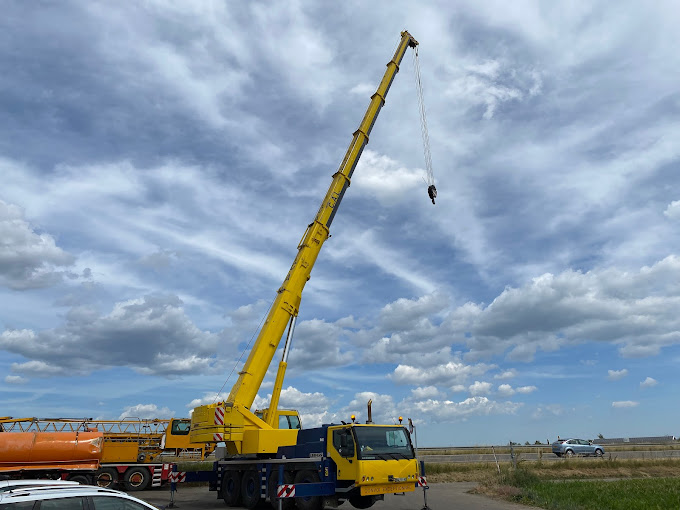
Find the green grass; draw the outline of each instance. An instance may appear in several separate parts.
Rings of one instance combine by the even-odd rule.
[[[680,478],[654,478],[652,479],[636,479],[612,481],[565,481],[561,482],[551,481],[523,480],[521,496],[512,498],[519,502],[553,510],[660,510],[680,508]]]

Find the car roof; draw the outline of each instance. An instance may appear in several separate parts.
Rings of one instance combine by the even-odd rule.
[[[157,508],[139,499],[120,491],[88,485],[64,485],[58,486],[53,485],[49,486],[28,486],[18,487],[12,490],[4,492],[0,492],[0,506],[11,503],[22,501],[37,501],[67,497],[81,497],[96,496],[113,497],[130,500],[142,505],[147,508],[152,509]]]
[[[45,479],[23,479],[19,480],[0,480],[0,492],[11,490],[15,488],[45,486],[78,486],[80,483],[73,481]]]

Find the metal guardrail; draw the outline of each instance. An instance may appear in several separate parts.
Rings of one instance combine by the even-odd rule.
[[[527,445],[521,444],[505,445],[450,446],[438,447],[418,447],[418,452],[426,455],[447,452],[467,453],[473,451],[505,451],[510,449],[511,447],[517,450],[551,450],[553,444],[533,444]],[[680,441],[676,440],[673,436],[665,436],[662,438],[640,438],[647,440],[633,442],[633,437],[628,441],[623,441],[623,439],[619,442],[593,440],[594,443],[605,445],[611,447],[615,447],[622,446],[628,448],[651,446],[680,446]]]

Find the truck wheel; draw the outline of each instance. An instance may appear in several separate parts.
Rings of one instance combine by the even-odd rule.
[[[295,498],[296,503],[298,510],[322,510],[322,498],[319,496],[312,496],[314,497],[299,498]],[[294,480],[294,484],[303,483],[317,483],[321,481],[317,472],[313,470],[303,470],[296,473]]]
[[[282,510],[292,510],[295,504],[295,498],[277,498],[277,490],[279,483],[279,476],[278,469],[274,469],[270,475],[268,481],[268,493],[271,505],[275,510],[279,510],[279,499],[282,501]],[[283,484],[293,484],[294,477],[292,473],[288,471],[284,471]]]
[[[349,498],[349,501],[351,505],[358,509],[367,509],[371,507],[375,502],[375,498],[372,496],[354,496]]]
[[[226,505],[234,507],[240,505],[241,499],[241,477],[238,471],[233,471],[229,470],[224,472],[222,482],[222,495]]]
[[[74,474],[67,477],[67,480],[77,482],[80,484],[85,485],[91,485],[91,480],[89,476],[82,474]]]
[[[131,467],[124,473],[124,480],[125,490],[130,492],[139,491],[146,489],[150,482],[150,474],[147,468],[143,467]]]
[[[242,505],[248,509],[254,509],[257,505],[260,499],[260,495],[261,491],[260,486],[260,475],[258,471],[252,470],[248,470],[244,472],[242,479],[241,488]]]
[[[106,468],[102,468],[96,472],[95,481],[97,486],[104,488],[115,488],[118,482],[118,471],[113,468],[108,467]]]

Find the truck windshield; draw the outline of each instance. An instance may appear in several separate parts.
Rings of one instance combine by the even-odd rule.
[[[357,441],[357,454],[359,459],[366,460],[415,459],[413,450],[406,430],[402,427],[367,426],[363,427],[354,427],[355,436]]]

